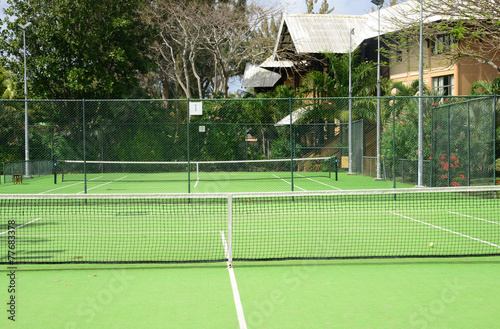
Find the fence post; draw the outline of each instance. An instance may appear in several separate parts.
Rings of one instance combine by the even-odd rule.
[[[289,107],[290,127],[290,162],[291,182],[291,190],[293,193],[294,189],[294,172],[293,167],[294,157],[294,153],[293,132],[293,128],[292,107],[292,99],[293,98],[289,97]]]
[[[451,131],[451,126],[450,128],[451,122],[450,109],[450,105],[448,105],[447,108],[447,126],[448,130],[447,147],[447,159],[448,165],[447,172],[448,170],[447,177],[447,186],[450,187],[450,172],[451,174],[450,167],[450,155]]]
[[[188,193],[191,193],[190,182],[190,114],[189,107],[190,99],[188,98],[186,99],[187,109],[187,155],[187,159],[188,167],[187,165],[188,177]]]
[[[468,157],[467,180],[467,186],[470,186],[470,178],[471,172],[470,168],[471,164],[470,159],[471,159],[470,137],[470,102],[468,98],[467,101],[467,124],[468,136],[467,147]]]
[[[496,125],[497,117],[496,119],[497,103],[497,96],[495,93],[494,97],[493,112],[493,185],[496,185],[496,142],[497,134],[496,129],[497,129]]]
[[[396,98],[397,97],[393,96],[393,100],[392,115],[393,122],[392,127],[393,125],[393,131],[392,136],[393,136],[392,140],[393,154],[392,164],[393,168],[393,188],[396,188],[396,158],[395,149],[396,151],[395,142],[396,137],[395,126],[395,108]],[[396,195],[394,195],[394,198],[396,198]]]
[[[85,106],[85,99],[82,99],[82,106],[83,134],[83,158],[84,164],[83,162],[84,170],[84,194],[87,194],[87,179],[86,160],[86,125]]]

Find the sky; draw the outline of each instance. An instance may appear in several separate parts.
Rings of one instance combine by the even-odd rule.
[[[330,8],[334,8],[332,14],[345,15],[362,15],[367,13],[372,12],[373,3],[369,0],[328,0]],[[306,12],[305,0],[271,0],[272,2],[279,3],[284,7],[286,6],[287,10],[287,13],[294,14],[302,14]],[[318,0],[313,11],[317,13],[321,5],[322,0]]]
[[[373,11],[370,9],[374,6],[370,0],[328,0],[330,6],[335,8],[332,14],[354,15],[360,15]],[[287,8],[287,12],[291,14],[301,14],[306,12],[305,0],[270,0],[271,2],[278,3]],[[0,0],[0,17],[3,17],[3,10],[7,5],[7,0]],[[315,7],[315,13],[319,10],[322,0],[318,0],[318,1]],[[262,0],[250,0],[258,3],[262,3]]]

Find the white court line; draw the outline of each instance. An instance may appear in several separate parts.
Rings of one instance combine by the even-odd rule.
[[[274,174],[272,174],[274,177],[278,178],[286,183],[290,185],[292,185],[291,183],[284,179]],[[296,187],[302,190],[303,191],[308,191],[304,189],[294,184],[294,187]]]
[[[199,178],[198,178],[194,186],[194,188],[196,188],[199,182]]]
[[[490,242],[483,240],[467,235],[461,233],[446,229],[442,227],[438,226],[425,222],[406,216],[393,212],[389,212],[389,213],[417,222],[436,228],[444,231],[448,232],[477,241],[499,248],[500,248],[500,245],[494,244]]]
[[[31,221],[14,228],[1,233],[0,234],[1,235],[2,235],[14,230],[27,225],[36,221],[42,218],[43,217],[38,217],[40,218],[37,218]]]
[[[39,194],[47,193],[50,192],[61,189],[66,188],[72,186],[79,185],[77,184],[82,184],[85,182],[83,181],[73,184],[64,186],[54,189],[38,193]],[[101,176],[94,178],[89,180],[89,181],[92,180],[97,179],[103,177]]]
[[[87,189],[87,191],[90,190],[101,187],[106,185],[117,181],[123,179],[127,177],[128,176],[124,176],[122,177],[109,182],[99,185],[89,189]],[[84,192],[86,191],[82,191],[78,193],[76,194],[79,194],[86,193]],[[100,177],[102,177],[101,175]]]
[[[296,175],[307,179],[312,181],[326,186],[337,190],[343,190],[341,189],[336,187],[319,181],[317,180],[312,179],[302,175],[298,174]]]
[[[493,221],[488,220],[476,217],[468,215],[455,212],[451,211],[449,211],[450,213],[466,217],[483,221],[494,224],[499,225],[500,225],[500,223]]]
[[[228,266],[228,269],[232,288],[234,300],[237,312],[237,315],[239,323],[240,329],[247,329],[247,326],[240,297],[234,272],[233,268]],[[220,231],[226,257],[229,258],[228,251],[228,247],[226,239],[224,233],[224,231]]]

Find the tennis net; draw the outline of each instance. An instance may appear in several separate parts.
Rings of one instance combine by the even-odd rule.
[[[213,262],[255,260],[372,258],[419,257],[500,256],[500,200],[496,197],[500,190],[498,186],[489,187],[306,192],[225,194],[44,195],[3,195],[0,201],[1,230],[0,235],[1,264],[46,263],[134,263]]]
[[[188,180],[213,181],[244,180],[262,180],[283,178],[283,174],[297,178],[310,177],[331,177],[336,165],[332,157],[313,157],[315,158],[279,159],[251,160],[217,161],[180,161],[174,162],[108,161],[59,160],[57,164],[57,172],[61,174],[62,181],[82,181],[86,179],[94,181],[139,182],[184,181]]]

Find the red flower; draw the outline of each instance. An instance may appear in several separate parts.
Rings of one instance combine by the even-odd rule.
[[[451,184],[453,186],[460,186],[460,184],[454,180]]]
[[[441,175],[441,179],[446,179],[447,177],[447,175],[445,174],[443,175]]]

